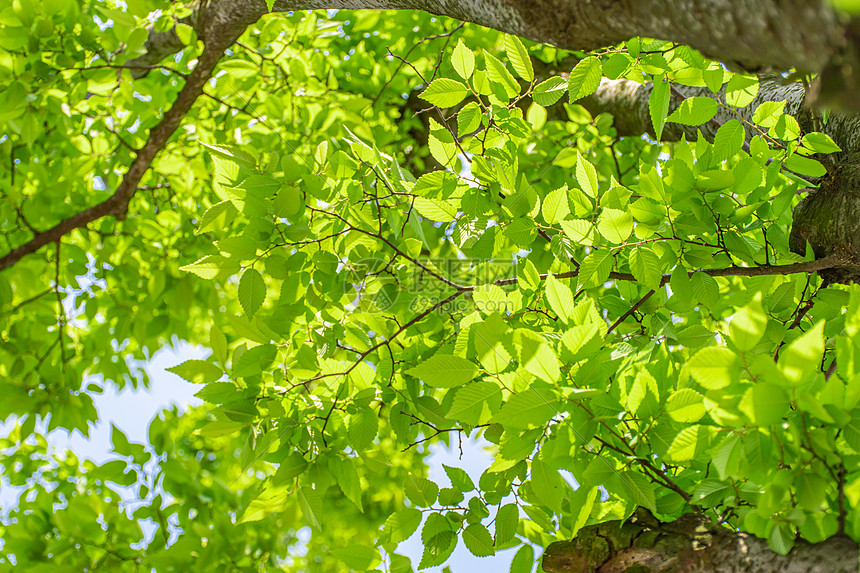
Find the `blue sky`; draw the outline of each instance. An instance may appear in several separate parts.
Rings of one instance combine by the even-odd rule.
[[[182,343],[176,348],[166,347],[155,354],[145,367],[150,377],[152,387],[148,390],[125,390],[119,393],[109,385],[101,395],[93,395],[95,405],[99,413],[99,424],[91,430],[89,440],[76,432],[70,435],[62,430],[53,431],[48,437],[49,443],[59,450],[70,449],[78,456],[100,463],[112,458],[110,436],[111,423],[122,430],[130,441],[147,444],[147,429],[154,416],[162,409],[177,405],[183,408],[203,404],[194,394],[203,387],[186,382],[166,369],[189,359],[202,359],[209,355],[209,350]],[[464,439],[462,459],[456,442],[452,447],[432,446],[428,458],[429,478],[442,487],[449,487],[450,483],[442,464],[464,468],[476,484],[482,472],[492,463],[492,457],[486,449],[487,444],[484,440]],[[491,557],[479,558],[472,555],[460,540],[448,564],[453,573],[492,573],[508,570],[516,549],[509,549]],[[413,536],[399,546],[398,552],[411,557],[414,568],[419,563],[423,549],[419,529]],[[17,498],[17,490],[0,481],[0,516],[4,515]],[[15,421],[11,419],[0,425],[0,433],[6,432]],[[442,573],[442,566],[423,570],[430,573]],[[152,527],[143,527],[148,535],[152,535]]]

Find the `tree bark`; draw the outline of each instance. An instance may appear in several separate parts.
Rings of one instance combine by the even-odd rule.
[[[669,523],[661,523],[645,510],[640,508],[627,522],[613,521],[583,528],[574,540],[551,543],[547,548],[542,559],[542,568],[547,573],[788,573],[856,573],[858,569],[858,545],[847,537],[839,536],[814,544],[799,540],[787,555],[780,555],[772,551],[765,540],[724,528],[714,527],[696,515],[688,515]]]

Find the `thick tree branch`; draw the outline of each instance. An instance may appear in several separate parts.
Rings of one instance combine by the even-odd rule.
[[[574,50],[592,50],[640,36],[670,41],[691,46],[710,58],[751,71],[796,69],[814,74],[825,70],[839,81],[830,82],[828,92],[847,92],[857,86],[857,68],[851,64],[858,60],[856,42],[857,28],[835,12],[829,2],[822,0],[278,0],[273,7],[274,12],[321,9],[414,9],[471,22],[540,42]],[[174,31],[153,33],[147,43],[147,54],[136,59],[136,63],[151,64],[183,48]],[[202,39],[204,35],[199,23],[205,20],[196,14],[185,22],[194,25]],[[266,10],[261,0],[248,0],[257,9]],[[203,3],[203,10],[227,0]],[[838,93],[825,93],[836,98]]]
[[[688,515],[669,523],[661,523],[643,509],[639,509],[627,522],[614,521],[587,527],[579,531],[575,540],[552,543],[547,547],[542,560],[542,569],[548,573],[620,573],[624,572],[651,573],[665,572],[684,573],[730,573],[750,571],[761,573],[855,573],[858,569],[858,545],[847,537],[836,536],[815,545],[798,539],[792,550],[785,556],[772,552],[766,541],[753,536],[714,526],[698,516]]]

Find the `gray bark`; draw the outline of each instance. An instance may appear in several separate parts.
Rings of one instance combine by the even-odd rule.
[[[766,541],[752,536],[713,526],[696,516],[688,515],[670,523],[662,523],[641,508],[626,522],[615,521],[587,527],[581,530],[574,540],[551,543],[542,557],[542,568],[547,573],[819,573],[856,573],[858,569],[858,545],[845,536],[835,536],[821,543],[813,544],[800,540],[786,556],[776,554],[768,546]]]
[[[710,58],[729,63],[737,63],[747,70],[770,67],[782,70],[792,68],[813,72],[821,70],[845,41],[845,29],[828,3],[819,0],[280,0],[275,5],[276,11],[328,8],[416,9],[475,23],[567,49],[590,50],[640,36],[672,41],[694,47]]]
[[[860,83],[859,31],[857,26],[835,12],[827,0],[277,0],[273,8],[277,12],[317,9],[415,9],[474,23],[570,50],[591,50],[639,36],[654,38],[689,45],[710,58],[734,67],[757,72],[794,69],[812,73],[827,71],[821,100],[838,102],[844,106],[858,108],[855,92]],[[132,64],[151,65],[182,48],[174,33],[153,34],[147,45],[147,54],[134,60]],[[263,0],[248,0],[246,4],[262,15],[266,10]],[[198,30],[201,40],[218,29]],[[217,0],[208,0],[201,9],[222,3]],[[206,18],[191,18],[202,22]]]

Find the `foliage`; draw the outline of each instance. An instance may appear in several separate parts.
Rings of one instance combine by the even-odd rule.
[[[841,530],[860,540],[860,416],[855,353],[860,352],[860,289],[824,285],[788,247],[787,231],[798,189],[825,168],[809,155],[839,150],[824,133],[804,134],[778,102],[759,106],[754,123],[734,119],[722,125],[714,138],[668,144],[644,138],[618,138],[609,113],[593,117],[575,101],[594,92],[603,77],[655,81],[648,110],[657,135],[669,122],[704,125],[720,110],[747,106],[758,89],[755,77],[734,74],[686,47],[638,38],[579,58],[566,79],[543,73],[571,54],[421,13],[338,12],[268,15],[242,36],[142,181],[126,217],[99,219],[0,273],[0,412],[18,421],[3,445],[4,477],[27,492],[3,524],[0,570],[259,570],[416,569],[444,563],[459,542],[478,557],[519,546],[513,570],[533,570],[533,548],[574,536],[583,525],[627,517],[641,505],[667,521],[694,510],[769,540],[775,552],[788,552],[798,535],[815,543]],[[196,63],[202,49],[190,30],[179,29],[188,45],[178,57],[138,78],[122,67],[143,49],[145,20],[165,30],[183,10],[154,0],[109,4],[63,0],[16,2],[0,11],[1,155],[11,159],[0,188],[0,252],[109,195]],[[110,385],[147,385],[140,362],[178,338],[211,347],[211,358],[178,363],[172,371],[200,387],[208,406],[188,413],[165,412],[150,428],[150,446],[131,444],[114,429],[115,460],[99,466],[49,452],[35,422],[85,433],[97,419],[90,394]],[[480,437],[493,444],[494,462],[475,482],[460,468],[446,466],[450,487],[425,479],[428,444]],[[672,84],[705,85],[726,97],[691,98],[669,114]],[[419,529],[425,552],[417,564],[397,554],[397,545]],[[141,519],[157,525],[155,538],[142,544]],[[136,504],[117,505],[123,490],[140,498]]]

